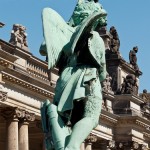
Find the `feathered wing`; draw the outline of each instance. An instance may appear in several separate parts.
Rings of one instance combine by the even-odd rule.
[[[74,31],[74,28],[73,28],[66,24],[66,23],[64,20],[57,12],[50,8],[45,8],[43,11],[42,15],[43,27],[44,40],[45,40],[42,44],[40,49],[40,53],[48,56],[48,67],[49,69],[55,66],[59,59],[61,53],[64,48],[68,43],[69,42],[72,35]]]

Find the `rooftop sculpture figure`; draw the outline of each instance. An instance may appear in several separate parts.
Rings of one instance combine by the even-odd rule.
[[[137,46],[133,47],[132,51],[131,49],[129,53],[129,57],[130,65],[131,63],[134,68],[136,72],[136,75],[142,75],[142,74],[139,69],[137,62],[137,58],[136,54],[138,51],[138,47]]]
[[[110,31],[109,31],[112,36],[110,43],[110,49],[113,53],[120,54],[119,50],[120,46],[120,42],[118,34],[116,29],[113,25],[110,29]]]
[[[125,77],[127,78],[124,78],[124,80],[122,84],[121,90],[121,94],[135,94],[136,96],[138,89],[137,91],[138,88],[136,76],[133,74],[129,74]]]
[[[26,27],[22,25],[18,24],[14,24],[13,27],[12,31],[11,32],[11,37],[9,42],[14,45],[20,46],[21,48],[26,47],[28,47],[27,40],[27,33],[24,31],[26,31]]]
[[[44,8],[42,15],[43,23],[44,41],[40,49],[40,53],[48,57],[48,69],[55,67],[59,68],[59,74],[60,76],[57,82],[55,90],[55,95],[52,105],[48,99],[41,108],[41,112],[42,120],[43,130],[46,135],[46,144],[47,150],[55,149],[56,150],[80,150],[81,143],[85,140],[92,130],[94,128],[98,125],[99,117],[101,110],[102,99],[101,86],[100,82],[104,80],[106,76],[105,51],[104,43],[102,39],[96,31],[94,30],[98,24],[102,26],[101,27],[106,25],[106,12],[99,3],[95,0],[90,0],[86,1],[82,0],[78,0],[77,4],[71,18],[67,24],[59,14],[50,8]]]

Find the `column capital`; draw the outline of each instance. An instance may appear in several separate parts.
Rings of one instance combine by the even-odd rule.
[[[91,144],[97,141],[97,136],[94,135],[90,133],[86,140],[85,139],[85,143],[89,143],[87,144],[91,143]]]
[[[112,150],[116,148],[116,144],[114,140],[108,140],[107,143],[107,150]]]
[[[124,150],[125,148],[129,148],[133,150],[148,150],[147,146],[143,144],[141,144],[135,141],[126,141],[120,142],[122,141],[118,142],[120,141],[116,142],[116,146],[117,150]]]
[[[34,121],[35,119],[35,114],[33,113],[31,113],[25,110],[15,107],[7,107],[1,110],[1,112],[2,116],[6,119],[10,119],[8,118],[13,119],[19,119],[17,120],[27,122],[30,121]]]

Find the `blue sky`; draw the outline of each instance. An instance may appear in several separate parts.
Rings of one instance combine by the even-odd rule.
[[[120,51],[125,60],[129,62],[128,55],[129,51],[136,45],[139,47],[139,51],[137,55],[138,59],[138,63],[139,67],[144,74],[140,77],[140,92],[145,88],[150,92],[150,80],[149,82],[150,74],[149,66],[150,64],[150,40],[149,35],[150,37],[150,11],[149,6],[150,8],[150,0],[100,0],[101,3],[108,13],[108,30],[111,26],[115,26],[118,32],[121,43]],[[77,0],[0,0],[0,21],[6,24],[4,28],[0,29],[0,38],[4,40],[9,41],[11,29],[13,24],[16,23],[22,24],[27,27],[28,39],[29,46],[31,53],[40,58],[45,59],[41,57],[38,50],[43,39],[42,32],[41,12],[44,7],[50,7],[56,10],[66,21],[69,20]]]

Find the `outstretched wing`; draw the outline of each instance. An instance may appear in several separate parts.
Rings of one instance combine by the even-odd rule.
[[[47,55],[48,57],[48,67],[49,69],[55,66],[58,61],[60,57],[60,55],[62,51],[66,46],[70,40],[71,37],[74,31],[74,28],[73,28],[66,24],[66,23],[64,20],[57,12],[50,8],[44,8],[42,15],[43,26],[44,40],[45,40],[42,44],[40,49],[40,53],[43,55]]]

